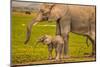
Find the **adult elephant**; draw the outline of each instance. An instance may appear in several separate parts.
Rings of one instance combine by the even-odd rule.
[[[83,35],[89,38],[92,43],[92,56],[95,55],[95,50],[96,52],[95,45],[96,47],[95,42],[95,23],[96,25],[95,19],[96,21],[95,16],[95,6],[85,6],[75,5],[71,5],[55,4],[42,4],[39,11],[38,16],[30,23],[29,24],[27,27],[27,37],[25,43],[25,44],[29,41],[32,27],[33,23],[34,25],[41,21],[46,20],[50,21],[51,20],[55,20],[56,22],[56,35],[61,35],[63,37],[64,41],[64,54],[66,57],[68,50],[68,42],[69,32],[72,32],[78,34]]]

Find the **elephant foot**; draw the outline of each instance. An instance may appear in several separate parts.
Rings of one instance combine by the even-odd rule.
[[[61,59],[55,59],[55,62],[60,63],[61,61]]]
[[[62,57],[65,59],[70,58],[71,57],[67,55],[67,56]]]
[[[61,60],[59,58],[55,58],[56,61]]]
[[[58,57],[57,58],[56,56],[55,61],[60,61],[62,59]]]
[[[87,57],[91,56],[91,54],[89,53],[84,53],[84,56]]]
[[[89,55],[86,57],[91,57],[95,58],[97,56],[95,55]]]
[[[93,52],[91,56],[94,57],[96,57],[96,53]]]
[[[89,56],[92,57],[96,57],[96,53],[95,52],[91,52],[93,53]]]
[[[96,57],[96,54],[94,53],[90,54],[88,53],[83,54],[86,56],[84,57]]]
[[[49,56],[48,60],[52,60],[54,58],[50,57]]]

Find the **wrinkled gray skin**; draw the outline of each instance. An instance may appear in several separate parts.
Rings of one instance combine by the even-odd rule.
[[[39,43],[39,42],[44,44],[48,46],[49,57],[47,58],[52,59],[52,57],[53,59],[52,54],[53,49],[55,49],[56,57],[55,55],[55,60],[61,60],[59,59],[63,58],[63,54],[62,51],[63,53],[64,42],[63,38],[59,35],[55,36],[56,37],[52,37],[49,35],[43,35],[45,36],[41,36],[38,40],[37,42]]]
[[[36,19],[31,22],[27,27],[27,37],[25,43],[25,44],[29,41],[31,32],[32,25],[36,25],[36,23],[41,21],[45,20],[49,21],[54,20],[56,21],[56,35],[61,35],[63,37],[64,41],[64,56],[66,56],[68,52],[68,44],[69,32],[71,32],[85,36],[92,42],[92,56],[95,55],[95,36],[96,38],[95,33],[95,23],[96,25],[95,19],[96,21],[95,16],[95,6],[88,6],[72,5],[68,5],[52,4],[43,4],[42,6],[41,4],[40,10]]]

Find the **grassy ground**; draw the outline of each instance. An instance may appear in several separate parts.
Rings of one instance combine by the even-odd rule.
[[[27,45],[24,44],[24,43],[26,36],[26,27],[29,22],[37,15],[33,14],[31,15],[27,15],[20,13],[12,13],[12,33],[11,31],[12,35],[12,64],[25,64],[34,62],[39,61],[47,60],[48,59],[48,55],[47,46],[45,45],[40,44],[36,45],[36,41],[41,35],[48,34],[54,36],[55,34],[55,26],[39,26],[42,25],[55,25],[55,23],[53,22],[49,23],[46,21],[42,22],[37,25],[33,27],[32,32],[31,38]],[[87,47],[85,37],[81,36],[71,33],[70,32],[69,41],[69,51],[68,55],[70,56],[77,57],[83,57],[85,53],[89,53],[90,55],[91,51],[91,43],[88,44],[90,44],[89,47]],[[79,58],[75,59],[70,58],[69,60],[66,59],[65,61],[69,62],[73,61],[71,62],[76,62],[76,60],[79,61],[84,61],[89,60],[87,61],[95,60],[95,58]],[[53,57],[55,55],[54,51],[53,53]]]

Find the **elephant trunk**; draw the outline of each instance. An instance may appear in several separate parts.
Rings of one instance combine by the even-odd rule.
[[[39,22],[43,20],[42,14],[40,12],[37,17],[30,23],[29,24],[27,27],[26,39],[24,43],[25,44],[27,44],[30,39],[32,26],[37,24]]]
[[[33,20],[27,27],[26,39],[24,43],[25,44],[27,44],[30,39],[31,33],[31,31],[33,24],[35,25],[37,21],[35,20]]]

